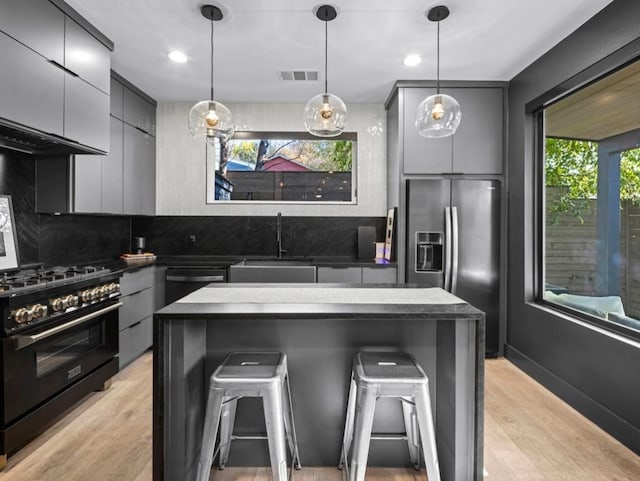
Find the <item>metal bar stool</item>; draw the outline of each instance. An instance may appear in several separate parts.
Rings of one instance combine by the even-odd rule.
[[[427,377],[422,369],[410,354],[399,352],[371,352],[366,351],[355,354],[350,386],[342,448],[339,468],[347,467],[347,481],[364,481],[370,443],[370,439],[406,439],[412,464],[418,471],[420,467],[420,444],[422,448],[429,481],[441,481],[435,439],[435,435]],[[381,397],[393,397],[401,399],[406,436],[393,437],[371,434],[376,400]],[[349,464],[349,453],[352,459]]]
[[[220,423],[219,465],[222,470],[228,460],[231,441],[242,439],[267,439],[273,476],[274,481],[287,481],[288,477],[287,468],[286,441],[292,456],[292,463],[296,469],[300,469],[299,455],[291,404],[286,355],[279,352],[234,352],[227,355],[223,362],[211,376],[197,480],[202,481],[209,481],[210,471],[216,452],[215,446],[218,428]],[[234,436],[233,431],[237,400],[243,397],[261,397],[263,402],[266,430],[266,436]]]

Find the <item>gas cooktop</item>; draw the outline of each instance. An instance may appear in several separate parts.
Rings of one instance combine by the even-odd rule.
[[[26,293],[35,290],[41,290],[50,287],[52,287],[101,276],[110,272],[108,268],[101,266],[57,266],[45,268],[41,266],[5,273],[0,275],[0,296]]]

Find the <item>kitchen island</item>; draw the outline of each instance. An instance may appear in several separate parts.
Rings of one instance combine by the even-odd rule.
[[[356,351],[369,348],[407,351],[413,355],[429,377],[436,431],[436,440],[443,481],[478,481],[482,479],[483,427],[484,313],[441,289],[405,285],[290,284],[211,284],[156,312],[154,318],[154,481],[195,480],[209,376],[228,352],[238,350],[278,350],[287,353],[294,415],[302,466],[336,466],[339,460],[352,358]],[[265,441],[237,441],[232,446],[228,466],[269,466],[268,452]],[[387,466],[410,466],[405,442],[372,441],[368,465]],[[248,398],[238,402],[236,433],[247,434],[265,431],[260,400]],[[397,433],[403,430],[401,410],[398,400],[382,399],[377,404],[374,432]]]

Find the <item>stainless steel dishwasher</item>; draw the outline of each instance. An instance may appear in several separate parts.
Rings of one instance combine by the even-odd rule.
[[[227,282],[227,267],[168,267],[165,276],[166,304],[172,303],[192,292],[208,284],[213,283]]]

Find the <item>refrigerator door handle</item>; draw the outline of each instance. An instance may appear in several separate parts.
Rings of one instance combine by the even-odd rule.
[[[451,207],[452,240],[452,249],[451,272],[451,287],[450,292],[454,294],[456,293],[457,287],[459,259],[459,228],[457,207]]]
[[[443,288],[451,293],[451,279],[452,257],[452,233],[451,212],[451,208],[447,206],[445,209],[445,251],[444,274],[444,284]]]

